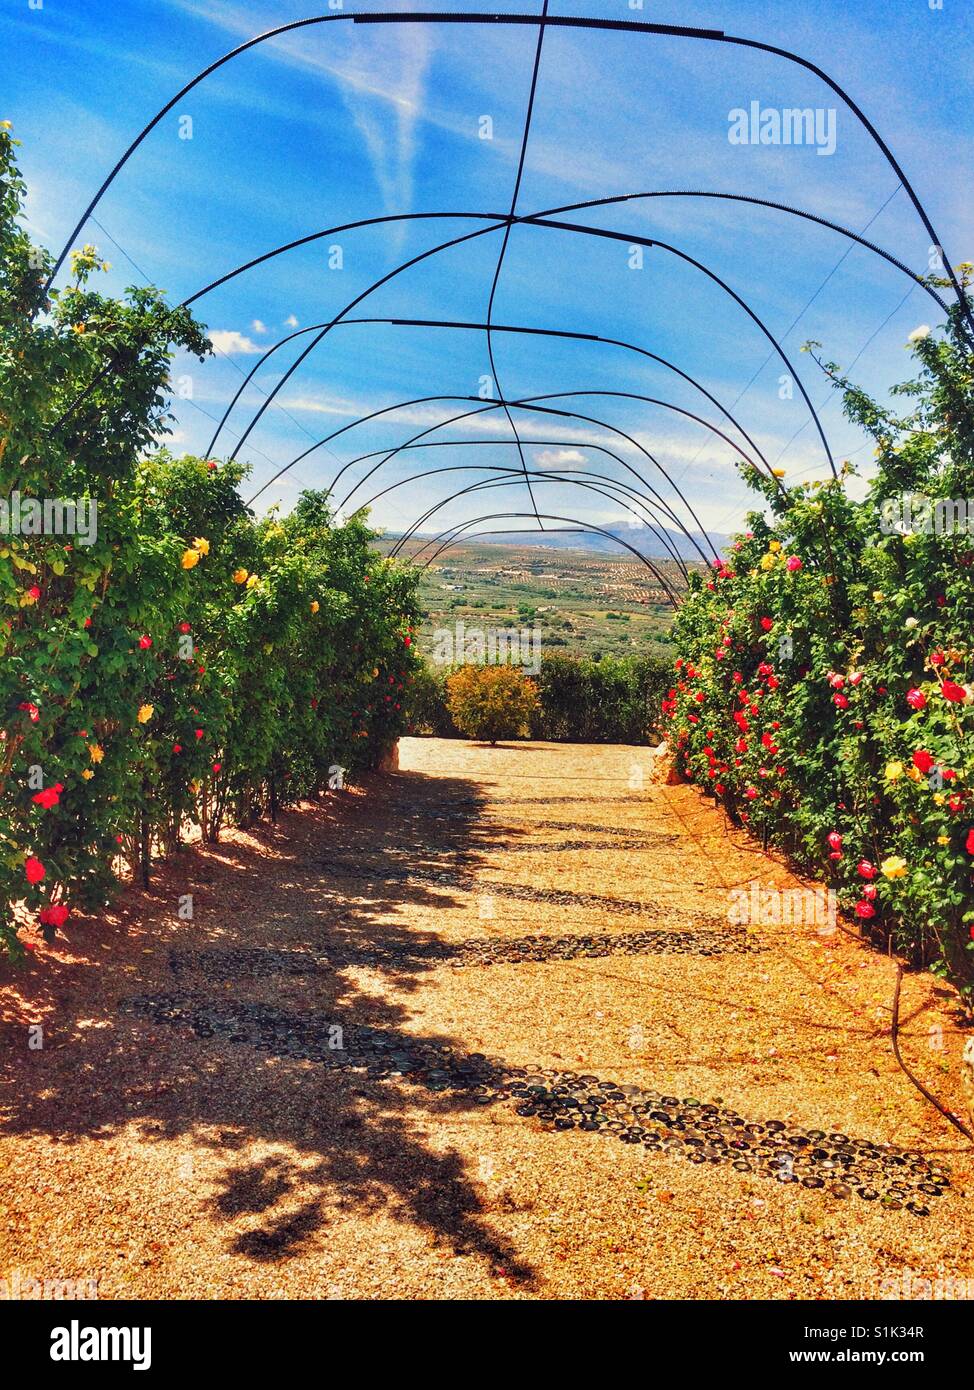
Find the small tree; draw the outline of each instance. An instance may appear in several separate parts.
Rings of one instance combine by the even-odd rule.
[[[486,666],[466,665],[455,672],[447,681],[448,707],[457,729],[471,738],[488,740],[493,747],[499,739],[514,739],[525,732],[528,722],[538,703],[537,689],[534,683],[512,666]]]

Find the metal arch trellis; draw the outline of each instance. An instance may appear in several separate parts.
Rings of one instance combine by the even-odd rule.
[[[673,488],[700,530],[701,535],[706,539],[706,534],[692,507],[664,468],[649,450],[631,435],[600,418],[575,411],[567,411],[535,403],[547,397],[539,397],[507,402],[511,406],[551,416],[581,420],[618,434],[647,458],[663,475]],[[497,409],[502,403],[498,400],[483,402],[480,397],[462,396],[448,396],[432,399],[455,400],[478,403],[477,407],[430,426],[411,438],[407,443],[413,443],[435,430],[469,417]],[[675,524],[682,526],[672,509],[634,468],[627,463],[626,467],[661,503]],[[616,394],[636,395],[634,393],[605,393],[596,391],[559,393],[559,396]],[[329,494],[334,491],[334,487],[345,468],[343,467],[328,489]],[[365,477],[371,476],[382,464],[381,460]],[[705,563],[710,563],[698,545],[698,551]],[[398,451],[398,447],[389,452],[389,457]],[[350,492],[338,508],[350,497]],[[711,545],[715,559],[719,558]]]
[[[565,399],[581,396],[632,399],[662,406],[696,421],[728,443],[747,461],[751,462],[741,448],[717,427],[690,412],[666,402],[634,392],[591,390],[550,393],[508,402],[511,406],[557,416],[568,415],[572,418],[599,425],[618,434],[647,457],[666,479],[700,530],[704,534],[702,524],[688,500],[663,466],[648,449],[632,436],[605,421],[576,411],[568,412],[539,404],[544,401]],[[409,444],[448,424],[495,409],[501,402],[495,400],[487,402],[484,406],[430,426],[411,439]],[[357,489],[382,466],[384,460],[374,466],[346,495],[338,507],[344,507]],[[632,471],[655,497],[660,497],[641,476]],[[457,397],[453,399],[473,401],[480,397]],[[397,446],[387,457],[392,458],[402,446]],[[667,505],[667,512],[676,521],[675,515]]]
[[[770,344],[797,385],[817,430],[833,475],[837,476],[834,460],[820,419],[799,374],[775,336],[749,304],[720,277],[701,262],[667,243],[635,234],[613,232],[608,230],[533,216],[523,220],[523,225],[542,226],[564,231],[665,250],[699,270],[733,299],[744,311]],[[500,229],[495,225],[455,237],[417,254],[389,271],[357,295],[324,326],[291,364],[267,394],[238,439],[230,456],[234,458],[266,411],[297,370],[323,340],[357,305],[398,275],[443,251],[468,242]],[[198,294],[183,303],[188,304],[199,298]]]
[[[189,82],[161,109],[136,137],[107,176],[86,209],[56,261],[46,286],[50,287],[74,240],[114,179],[149,133],[180,99],[212,73],[235,57],[263,42],[281,34],[332,21],[350,21],[354,23],[475,24],[534,25],[538,31],[538,41],[517,177],[509,216],[485,215],[495,224],[449,241],[422,253],[384,276],[349,305],[331,325],[326,326],[301,354],[259,409],[233,451],[235,455],[282,386],[330,329],[366,296],[400,272],[439,252],[495,230],[503,229],[504,237],[488,308],[486,330],[493,377],[499,399],[491,408],[502,407],[510,422],[521,459],[523,473],[539,525],[541,517],[534,502],[520,438],[506,399],[494,372],[491,339],[493,298],[506,246],[513,225],[536,225],[578,234],[593,235],[666,250],[704,273],[734,299],[745,311],[769,340],[797,384],[814,421],[833,474],[837,472],[824,430],[801,380],[777,341],[745,301],[728,285],[704,265],[677,248],[653,239],[561,221],[544,214],[525,218],[515,214],[545,27],[561,27],[651,34],[724,43],[765,52],[795,63],[814,74],[843,100],[885,156],[911,201],[934,245],[939,249],[941,244],[930,219],[891,150],[847,92],[819,67],[796,54],[762,42],[725,35],[722,31],[649,23],[632,20],[608,20],[548,15],[548,0],[544,1],[541,15],[401,13],[385,13],[358,15],[334,14],[310,17],[278,26],[245,42],[212,63]],[[968,327],[974,326],[971,308],[949,262],[946,269]],[[573,207],[596,207],[640,197],[681,195],[648,193],[593,200]],[[715,194],[691,195],[736,198],[773,207],[777,205],[736,195]],[[906,270],[896,259],[880,251],[892,263]],[[810,220],[833,226],[824,220],[808,214]],[[852,234],[863,245],[870,244]],[[943,301],[934,294],[936,301],[943,306]]]
[[[598,473],[589,468],[568,467],[536,470],[539,477],[556,481],[568,481],[576,478],[595,479],[614,490],[627,495],[649,512],[651,508],[658,508],[659,504],[646,497],[630,484],[606,474]],[[512,472],[503,464],[453,464],[445,467],[425,470],[389,484],[360,504],[356,511],[368,511],[374,503],[398,488],[434,476],[461,471]],[[478,439],[424,441],[415,445],[404,445],[402,449],[465,448],[481,446],[503,447],[514,442],[490,438]],[[684,561],[668,542],[665,533],[656,532],[648,518],[647,524],[661,542],[686,578],[688,574]],[[577,441],[558,439],[531,440],[532,447],[577,447]],[[603,445],[584,444],[584,449],[602,453],[624,466],[624,462],[619,455]],[[356,462],[375,457],[374,453],[362,456]]]
[[[614,533],[587,521],[581,521],[575,518],[543,513],[542,519],[566,522],[570,525],[580,527],[582,531],[601,535],[624,548],[636,557],[659,581],[674,608],[678,606],[678,601],[665,579],[648,558],[633,546]],[[483,515],[446,529],[453,531],[491,520],[518,519],[531,519],[534,513],[516,512],[506,512]],[[442,539],[444,532],[428,541],[420,550],[424,549]],[[506,534],[506,532],[498,532],[494,534]]]
[[[397,539],[394,549],[390,554],[401,554],[405,545],[414,538],[419,528],[437,511],[453,502],[458,498],[479,490],[497,487],[507,487],[521,475],[521,470],[497,466],[489,471],[502,471],[506,475],[499,479],[481,479],[432,504],[422,515],[417,518],[402,536]],[[539,481],[578,486],[597,493],[623,506],[646,527],[662,544],[666,545],[665,538],[652,523],[647,521],[628,500],[619,498],[604,488],[579,476],[566,476],[544,470],[531,469],[530,476]],[[484,465],[459,465],[449,471],[480,470]],[[666,546],[671,556],[676,562],[676,555],[671,546]],[[599,475],[586,474],[586,479]],[[688,578],[687,572],[683,566],[684,577]],[[503,443],[514,444],[512,439]]]
[[[907,276],[932,299],[946,315],[950,308],[928,282],[890,253],[861,235],[830,220],[789,205],[735,193],[697,190],[660,190],[609,196],[568,204],[514,219],[523,226],[562,212],[591,209],[630,201],[660,197],[695,197],[734,201],[781,211],[833,231],[879,256]],[[452,211],[446,212],[419,212],[403,214],[387,214],[336,225],[292,240],[238,265],[180,302],[175,308],[185,308],[242,274],[280,255],[326,237],[349,231],[385,224],[432,220],[475,220],[495,223],[483,232],[499,230],[507,220],[505,213]],[[98,375],[65,410],[50,430],[55,432],[82,402],[94,387],[109,374],[113,363],[110,358]],[[266,359],[266,353],[251,370],[231,401],[209,446],[211,450],[241,392]],[[459,242],[448,242],[430,251],[445,249]],[[268,351],[273,351],[291,339],[286,337]],[[623,233],[622,237],[629,243],[635,238]],[[579,231],[598,231],[583,227]]]
[[[694,509],[661,463],[636,439],[604,421],[574,411],[569,413],[572,418],[598,424],[619,434],[652,461],[672,487],[697,526],[699,533],[709,544],[715,559],[719,558],[715,549]],[[557,393],[522,400],[508,402],[509,406],[559,416],[566,412],[537,404],[541,401],[561,399],[578,395],[622,397],[648,401],[657,404],[668,405],[636,393],[597,391],[582,391]],[[700,547],[672,509],[636,470],[624,460],[620,460],[664,508],[668,516],[694,545],[704,562],[709,563]],[[406,443],[410,446],[425,436],[446,425],[497,408],[500,402],[494,400],[486,405],[436,424],[422,431]],[[391,451],[368,471],[346,495],[338,505],[338,511],[345,507],[356,490],[370,477],[405,446],[400,445]],[[746,457],[737,445],[718,429],[695,416],[690,416],[729,443]],[[678,407],[669,406],[683,414],[692,415]],[[479,398],[467,397],[471,401]],[[392,553],[397,553],[397,546]]]
[[[741,434],[770,472],[772,467],[757,443],[728,409],[694,377],[663,357],[635,344],[598,334],[530,326],[495,323],[491,325],[493,332],[534,336],[595,343],[622,348],[645,357],[669,369],[703,394]],[[370,317],[366,318],[345,318],[335,327],[378,324],[397,327],[428,327],[442,329],[483,331],[487,324],[463,321],[390,317]],[[296,330],[269,347],[245,376],[217,426],[206,450],[207,455],[214,453],[216,441],[235,404],[260,369],[276,351],[294,339],[325,326],[319,323]]]
[[[339,427],[324,439],[309,448],[308,452],[332,441],[357,426],[402,409],[418,405],[452,400],[477,401],[477,408],[451,417],[430,428],[438,428],[500,406],[500,401],[484,402],[478,397],[447,395],[431,395],[398,402],[380,408]],[[524,408],[546,415],[565,419],[580,420],[600,427],[620,436],[656,465],[670,481],[665,470],[642,445],[631,436],[600,418],[571,411],[518,402]],[[620,461],[641,484],[657,498],[672,521],[681,530],[686,530],[679,518],[632,465],[625,460]],[[292,460],[247,501],[249,505],[282,474],[300,460]],[[325,491],[330,494],[343,473],[353,464],[353,460],[344,464]],[[698,552],[704,564],[710,564],[709,559],[689,532],[685,532]],[[431,430],[423,430],[406,444],[412,444]],[[391,454],[404,445],[392,450],[378,451]],[[714,558],[719,558],[711,545]]]
[[[123,167],[155,127],[183,97],[221,67],[250,49],[282,34],[329,22],[350,22],[356,24],[419,24],[522,25],[555,28],[565,27],[616,32],[628,32],[726,44],[768,53],[804,68],[826,84],[844,102],[880,150],[905,190],[935,248],[944,247],[923,205],[888,144],[847,91],[816,64],[788,50],[756,40],[727,35],[724,31],[629,20],[615,20],[576,16],[525,15],[492,13],[447,14],[394,12],[390,13],[317,15],[279,25],[249,39],[215,60],[191,79],[142,128],[107,175],[72,230],[53,267],[47,283],[49,289],[77,236]],[[945,258],[945,270],[970,327],[974,330],[974,315],[949,260]]]

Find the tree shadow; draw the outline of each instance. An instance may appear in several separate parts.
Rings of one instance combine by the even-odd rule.
[[[535,1273],[488,1223],[482,1199],[460,1153],[435,1152],[416,1129],[417,1111],[431,1122],[482,1107],[486,1100],[467,1073],[443,1085],[428,1071],[467,1058],[464,1043],[446,1035],[415,1032],[404,999],[438,963],[422,950],[439,938],[409,924],[418,908],[427,916],[469,902],[447,885],[385,875],[381,866],[396,863],[448,874],[459,862],[471,874],[496,829],[479,818],[485,800],[471,780],[410,773],[371,776],[365,792],[344,793],[220,844],[183,851],[161,867],[149,893],[128,891],[108,925],[74,920],[65,946],[22,971],[0,970],[0,982],[16,1000],[3,1015],[0,1083],[6,1096],[0,1132],[66,1144],[111,1138],[136,1122],[145,1144],[182,1137],[225,1162],[205,1209],[208,1221],[236,1223],[228,1251],[261,1264],[281,1263],[309,1249],[334,1212],[383,1212],[456,1251],[473,1254],[529,1287]],[[387,953],[379,979],[327,962],[305,970],[302,958],[339,950],[355,963],[379,946]],[[335,877],[319,866],[322,850],[381,867],[355,880]],[[44,1020],[44,1049],[28,1047],[27,1024]],[[254,1141],[286,1150],[255,1160],[243,1151]],[[283,969],[250,968],[269,951],[281,953]],[[191,893],[194,920],[180,922],[175,905]],[[379,1065],[393,1053],[407,1058],[398,1072]],[[240,1217],[253,1215],[253,1228],[239,1234]],[[369,1051],[380,1034],[382,1057]],[[100,949],[114,930],[112,952]]]

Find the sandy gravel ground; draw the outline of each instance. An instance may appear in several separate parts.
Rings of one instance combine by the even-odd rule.
[[[414,950],[416,943],[610,934],[728,932],[728,890],[755,880],[788,888],[797,882],[688,787],[650,785],[646,749],[528,744],[491,748],[440,740],[403,740],[400,771],[208,849],[191,848],[160,869],[149,893],[132,890],[104,918],[72,921],[68,938],[17,972],[0,967],[0,1280],[96,1280],[100,1297],[233,1298],[914,1298],[930,1292],[974,1297],[974,1165],[970,1146],[920,1096],[894,1062],[889,1039],[894,964],[843,934],[811,925],[760,928],[747,939],[757,950],[705,955],[693,950],[502,962],[464,968]],[[528,1068],[572,1072],[734,1110],[743,1117],[897,1145],[951,1168],[950,1184],[925,1215],[685,1157],[519,1115],[516,1105],[309,1059],[139,1013],[131,999],[179,994],[212,1011],[261,1007],[272,1031],[371,1026],[397,1036],[403,1049],[434,1044]],[[944,1103],[962,1113],[958,1063],[965,1036],[952,991],[929,975],[906,976],[901,1007],[905,1059]],[[308,951],[316,969],[277,968]],[[177,916],[183,894],[193,894],[193,921]]]

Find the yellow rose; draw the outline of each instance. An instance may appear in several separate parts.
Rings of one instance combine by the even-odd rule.
[[[181,565],[184,570],[190,570],[198,564],[200,557],[200,553],[193,549],[188,549],[183,552],[181,561]]]
[[[154,706],[151,704],[143,704],[139,709],[137,715],[138,722],[145,724],[150,720],[154,712]]]
[[[238,568],[233,573],[233,582],[239,585],[243,584],[247,581],[248,575],[248,571],[244,568]]]
[[[783,478],[785,475],[785,469],[775,468],[772,471],[774,477],[779,478]]]
[[[246,581],[246,585],[248,589],[254,588],[259,582],[258,576],[251,574]]]
[[[918,781],[923,780],[923,775],[918,768],[912,766],[907,770],[907,775],[911,780]]]
[[[763,556],[760,562],[760,566],[762,570],[768,571],[772,569],[775,563],[775,556],[769,553]]]
[[[315,600],[310,602],[310,610],[312,614],[316,614],[319,610],[320,606],[319,601]]]
[[[781,550],[781,543],[776,540],[772,540],[769,544],[768,548],[770,552],[777,552]]]
[[[881,870],[885,877],[889,879],[897,879],[905,876],[907,872],[907,864],[906,860],[899,856],[890,856],[881,863]]]
[[[202,537],[198,537],[193,540],[192,545],[194,549],[204,556],[209,554],[210,546],[208,539]]]
[[[876,604],[882,604],[885,600],[885,596],[883,592],[878,590],[873,592],[872,596],[873,600]]]
[[[894,782],[902,777],[904,770],[902,762],[898,761],[892,761],[886,765],[885,774],[887,780]]]
[[[88,744],[88,749],[90,758],[93,763],[98,764],[104,759],[104,750],[99,743]]]
[[[91,780],[94,776],[94,772],[90,769],[85,769],[81,775],[84,780]]]
[[[942,846],[950,845],[950,837],[947,835],[940,835],[937,839],[937,843]]]

